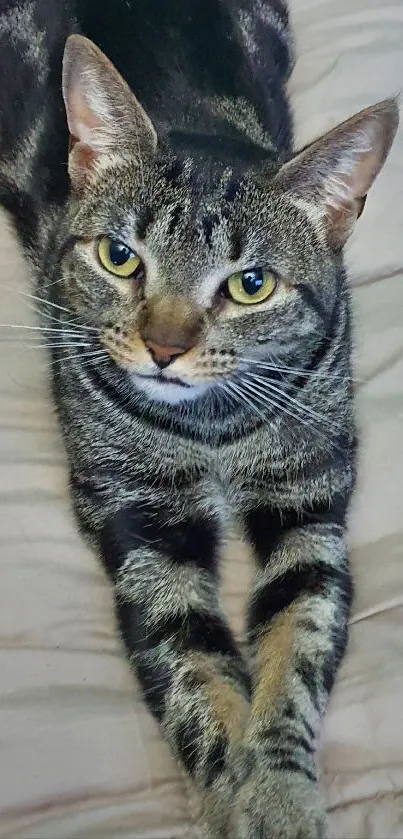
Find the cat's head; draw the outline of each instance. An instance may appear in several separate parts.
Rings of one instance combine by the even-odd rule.
[[[63,88],[70,133],[69,170],[72,187],[70,214],[74,247],[64,256],[63,271],[68,302],[99,334],[99,340],[116,363],[126,370],[133,383],[152,399],[173,403],[195,398],[213,386],[221,387],[236,399],[239,374],[264,371],[264,365],[305,368],[326,337],[340,290],[340,252],[362,209],[366,194],[389,152],[398,125],[398,108],[392,99],[365,110],[312,144],[275,172],[262,164],[244,170],[195,156],[175,155],[161,139],[138,101],[112,65],[92,43],[77,35],[67,41],[64,63]]]

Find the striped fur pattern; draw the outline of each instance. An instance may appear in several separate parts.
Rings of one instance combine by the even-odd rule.
[[[347,509],[354,485],[356,441],[350,355],[350,309],[341,249],[389,150],[398,122],[393,100],[368,109],[297,155],[292,153],[292,129],[285,88],[294,56],[287,9],[283,0],[117,0],[60,4],[55,16],[53,0],[0,0],[0,200],[12,215],[36,279],[43,332],[51,353],[54,392],[69,459],[72,497],[81,530],[98,553],[114,587],[119,631],[147,702],[177,757],[194,781],[204,801],[209,836],[231,839],[318,839],[325,835],[325,817],[317,783],[315,752],[321,719],[346,645],[351,584],[345,538]],[[248,616],[249,655],[243,657],[229,629],[220,599],[219,564],[222,545],[236,522],[255,550],[256,572]],[[233,304],[221,291],[228,275],[256,266],[266,266],[276,275],[276,292],[258,307]],[[96,242],[106,234],[130,245],[143,260],[142,276],[126,282],[105,272],[97,258]],[[70,40],[64,63],[64,94],[71,133],[68,181],[68,132],[60,91],[62,54],[67,36],[80,31],[101,46],[136,95],[136,100],[101,53],[80,37]],[[158,367],[146,341],[182,349],[165,370]]]

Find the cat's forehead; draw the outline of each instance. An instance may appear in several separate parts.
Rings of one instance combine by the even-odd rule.
[[[247,173],[229,166],[218,165],[210,158],[199,159],[188,157],[163,160],[155,165],[155,186],[158,191],[158,199],[161,205],[174,205],[179,208],[181,204],[186,205],[188,222],[198,228],[201,227],[205,232],[208,245],[212,227],[217,224],[219,219],[226,220],[231,216],[231,209],[240,199],[245,190],[248,179]]]
[[[211,159],[166,156],[159,159],[150,166],[116,175],[114,192],[119,194],[119,198],[111,207],[111,211],[124,220],[124,225],[128,235],[154,245],[170,243],[189,247],[193,253],[199,252],[208,253],[224,245],[229,251],[229,259],[238,259],[240,233],[256,213],[256,208],[262,208],[262,189],[256,178],[256,173],[228,165],[218,165]],[[264,191],[265,209],[269,211],[269,181]]]
[[[191,280],[216,270],[226,270],[236,266],[241,256],[245,265],[267,257],[267,234],[273,240],[284,239],[284,214],[281,210],[281,196],[275,195],[272,174],[259,170],[219,164],[213,160],[182,156],[160,155],[157,159],[141,167],[134,161],[122,160],[121,164],[103,172],[89,203],[82,207],[78,226],[86,225],[89,237],[107,235],[117,238],[134,248],[145,261],[150,257],[158,272],[171,276],[182,276],[187,269]]]

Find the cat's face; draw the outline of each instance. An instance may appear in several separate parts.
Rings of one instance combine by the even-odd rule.
[[[103,171],[101,179],[79,202],[71,229],[84,239],[77,243],[67,262],[71,303],[84,313],[86,321],[100,329],[99,338],[115,361],[126,369],[136,385],[152,397],[172,401],[194,398],[210,386],[223,383],[237,371],[253,368],[255,360],[303,365],[323,337],[324,319],[316,309],[322,307],[325,315],[331,311],[336,291],[334,260],[301,211],[265,177],[246,176],[242,184],[227,171],[207,194],[199,194],[196,164],[190,160],[181,163],[163,156],[143,166],[141,176],[131,161]]]
[[[153,399],[174,403],[196,398],[211,387],[221,388],[236,400],[240,375],[245,398],[266,365],[305,368],[326,335],[338,292],[339,251],[360,211],[360,205],[391,144],[396,126],[396,106],[390,102],[369,110],[319,141],[273,176],[261,170],[241,173],[219,167],[205,178],[201,161],[175,157],[159,148],[152,124],[106,59],[85,40],[74,36],[66,50],[64,88],[71,135],[70,172],[74,188],[71,210],[71,233],[78,239],[62,265],[69,302],[97,332],[100,343],[134,383]]]

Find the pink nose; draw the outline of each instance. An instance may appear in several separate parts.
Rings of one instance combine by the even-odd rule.
[[[155,363],[162,369],[166,367],[178,356],[185,352],[184,348],[172,346],[161,346],[151,340],[146,340],[145,344],[151,355]]]

